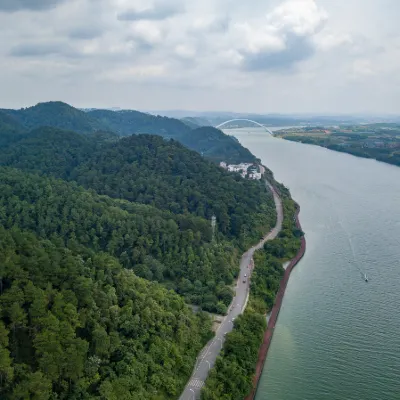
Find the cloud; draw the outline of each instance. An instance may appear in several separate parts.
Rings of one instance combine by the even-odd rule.
[[[267,20],[277,29],[282,32],[289,31],[296,35],[300,36],[313,35],[319,30],[328,19],[328,15],[325,10],[318,6],[316,1],[312,0],[290,0],[283,3],[267,15]]]
[[[183,7],[175,4],[171,4],[159,2],[157,2],[151,8],[147,8],[138,10],[134,9],[129,9],[123,12],[118,15],[118,19],[121,21],[129,21],[152,20],[163,20],[171,17],[182,12],[183,12]]]
[[[98,26],[84,25],[80,26],[78,26],[70,29],[68,33],[68,36],[72,39],[80,39],[85,40],[94,39],[100,37],[104,33],[104,29]]]
[[[292,34],[287,34],[285,38],[284,46],[285,47],[277,51],[261,51],[253,53],[244,53],[243,67],[247,70],[251,71],[274,70],[286,71],[288,68],[292,68],[296,63],[309,58],[316,52],[310,40],[306,37],[299,36]]]
[[[195,48],[189,45],[184,44],[180,44],[176,46],[174,50],[176,55],[184,59],[192,59],[196,56],[196,52]]]
[[[16,0],[0,0],[0,24],[4,40],[0,41],[0,88],[0,101],[6,106],[28,102],[32,103],[65,96],[64,100],[83,105],[117,103],[124,107],[176,107],[242,109],[283,111],[291,109],[319,107],[346,108],[369,102],[379,107],[393,107],[400,102],[400,93],[396,92],[400,62],[400,42],[395,11],[399,10],[398,0],[349,0],[345,2],[326,0],[251,0],[251,4],[241,0]],[[354,101],[364,83],[383,96],[370,100],[365,95]],[[268,96],[274,91],[273,102]],[[348,102],[349,92],[353,102]]]
[[[119,82],[141,81],[164,76],[166,73],[166,65],[141,65],[139,66],[130,67],[124,68],[119,68],[113,71],[106,71],[102,73],[97,77],[100,79],[105,79],[109,81]]]
[[[23,10],[32,10],[36,11],[45,10],[56,6],[62,3],[67,0],[0,0],[0,11],[13,12]]]
[[[358,78],[364,76],[371,76],[375,74],[375,72],[373,69],[372,64],[370,60],[362,59],[358,59],[356,60],[355,60],[352,67],[353,67],[353,72],[356,78]]]
[[[323,27],[327,19],[327,13],[322,9],[318,7],[314,0],[288,0],[269,12],[263,19],[259,19],[257,24],[240,24],[236,27],[244,33],[240,37],[244,38],[240,51],[243,57],[242,63],[244,69],[251,71],[274,70],[280,70],[285,71],[301,61],[312,57],[316,51],[316,47],[313,38]]]
[[[146,20],[142,20],[133,24],[130,29],[130,38],[136,39],[138,42],[149,45],[152,45],[163,42],[165,33],[165,28],[164,28],[155,22]]]
[[[66,52],[70,52],[71,48],[65,49],[65,43],[55,42],[50,42],[48,43],[29,43],[21,44],[16,46],[11,49],[10,54],[15,57],[26,57],[47,56],[59,54],[65,54],[66,50],[69,50]]]
[[[201,16],[194,19],[192,24],[190,28],[190,32],[195,34],[199,34],[199,32],[210,32],[214,33],[227,32],[230,26],[231,22],[231,18],[227,15],[223,16],[209,15]]]

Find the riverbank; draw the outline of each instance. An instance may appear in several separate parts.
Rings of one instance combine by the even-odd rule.
[[[371,159],[400,167],[400,140],[393,136],[393,142],[388,143],[375,139],[362,138],[362,140],[355,140],[351,137],[347,139],[331,135],[324,135],[323,137],[309,136],[300,136],[285,134],[282,134],[275,136],[286,140],[306,144],[316,145],[317,146],[326,148],[330,150],[352,155],[357,157]]]
[[[292,271],[299,261],[301,260],[305,253],[306,247],[306,241],[304,235],[301,238],[301,246],[297,254],[290,262],[286,269],[283,277],[281,281],[279,289],[274,306],[273,306],[268,323],[267,329],[265,333],[262,345],[259,351],[259,355],[253,384],[253,389],[250,395],[246,396],[246,400],[253,400],[256,394],[258,385],[263,369],[270,345],[277,320],[282,304],[283,299],[289,278]],[[300,231],[302,228],[299,219],[300,208],[297,204],[297,209],[295,219],[296,226]]]
[[[306,254],[291,275],[261,378],[258,385],[256,400],[342,399],[351,400],[399,400],[399,382],[397,372],[400,368],[400,337],[397,333],[400,325],[400,248],[399,244],[400,230],[400,185],[400,169],[390,165],[350,156],[315,146],[308,146],[274,138],[259,129],[229,132],[238,136],[239,141],[273,170],[276,179],[289,187],[292,196],[301,206],[299,217],[303,229],[306,233]],[[359,267],[371,278],[368,284],[362,279]],[[256,273],[260,264],[256,259]],[[365,328],[374,325],[374,330]]]
[[[289,190],[274,180],[272,172],[267,169],[266,178],[273,183],[272,192],[280,201],[282,207],[280,217],[282,224],[278,234],[274,236],[274,240],[266,241],[264,240],[251,249],[257,267],[251,273],[251,291],[246,309],[234,322],[234,328],[232,333],[228,334],[220,356],[217,360],[202,391],[202,400],[219,400],[227,397],[234,398],[245,398],[254,388],[253,379],[259,358],[259,353],[267,328],[267,322],[265,316],[268,312],[272,311],[285,271],[281,264],[288,260],[293,260],[296,256],[301,245],[301,238],[303,234],[296,224],[296,219],[298,208],[295,202],[291,198]]]
[[[195,368],[191,377],[180,397],[180,400],[195,399],[200,397],[201,391],[210,372],[214,370],[214,365],[218,364],[218,358],[232,331],[236,329],[238,321],[243,317],[243,313],[249,300],[250,282],[250,278],[252,273],[251,262],[254,252],[262,247],[266,242],[271,241],[277,237],[281,230],[284,216],[282,201],[276,189],[266,179],[265,184],[271,190],[274,200],[277,215],[275,227],[254,246],[253,246],[242,255],[240,266],[240,271],[236,285],[235,295],[225,317],[223,319],[214,336],[201,352],[197,360]],[[259,329],[260,334],[259,343],[261,342],[265,326],[261,325],[265,322],[260,314]],[[255,357],[256,360],[258,345],[257,345]]]

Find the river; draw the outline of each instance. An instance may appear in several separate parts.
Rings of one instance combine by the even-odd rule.
[[[371,160],[363,159],[314,146],[301,144],[274,138],[261,129],[247,129],[225,130],[234,136],[274,172],[276,179],[289,187],[293,197],[301,206],[300,219],[307,238],[307,253],[291,275],[257,394],[256,400],[400,400],[400,168]],[[365,272],[369,278],[368,284],[363,278]]]

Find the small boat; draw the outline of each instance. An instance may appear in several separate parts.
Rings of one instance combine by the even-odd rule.
[[[364,278],[365,282],[368,282],[368,278],[367,274],[364,274]]]

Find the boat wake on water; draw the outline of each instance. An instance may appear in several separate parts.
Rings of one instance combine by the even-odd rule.
[[[338,217],[338,223],[341,227],[347,238],[350,247],[354,262],[351,264],[356,267],[364,281],[367,282],[369,281],[369,278],[366,272],[361,269],[358,262],[357,261],[353,243],[352,239],[348,231],[345,227],[344,225]]]

